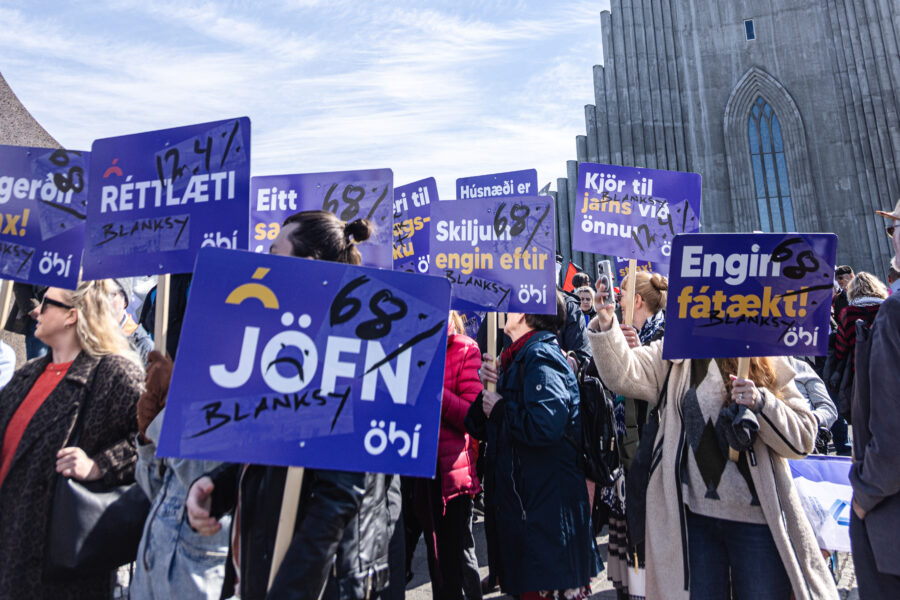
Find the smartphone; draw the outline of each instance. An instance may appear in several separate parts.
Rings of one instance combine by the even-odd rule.
[[[615,303],[613,287],[614,289],[614,282],[611,262],[608,260],[603,260],[598,262],[597,267],[598,272],[597,281],[605,286],[606,292],[602,293],[602,300],[600,303],[604,305],[614,305]]]

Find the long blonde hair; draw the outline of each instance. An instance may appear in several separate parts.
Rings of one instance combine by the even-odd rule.
[[[137,354],[132,350],[128,341],[114,317],[110,301],[111,297],[118,289],[111,278],[93,281],[85,281],[80,283],[74,292],[63,290],[68,296],[68,302],[77,310],[78,318],[75,327],[76,337],[82,350],[93,357],[99,357],[112,354],[120,355],[141,366],[142,362]]]

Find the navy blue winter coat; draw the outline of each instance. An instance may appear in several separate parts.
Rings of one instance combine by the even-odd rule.
[[[485,418],[480,398],[473,404],[467,416],[467,426],[473,435],[488,442],[486,483],[487,509],[496,524],[499,545],[497,567],[501,588],[505,593],[513,595],[544,590],[559,590],[584,586],[600,571],[600,560],[591,532],[590,509],[584,473],[578,462],[575,444],[580,432],[579,394],[576,380],[551,332],[540,331],[529,339],[506,371],[501,373],[498,389],[503,398],[495,408],[490,419]]]

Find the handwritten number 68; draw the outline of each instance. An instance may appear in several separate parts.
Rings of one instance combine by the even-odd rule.
[[[386,336],[390,333],[393,322],[403,319],[408,312],[408,307],[404,301],[393,296],[392,291],[383,288],[371,296],[368,304],[369,310],[376,317],[361,323],[356,327],[356,334],[360,339],[371,340],[378,339]],[[349,321],[357,315],[362,307],[362,301],[349,295],[356,289],[370,281],[367,276],[361,276],[351,281],[341,289],[330,306],[330,322],[331,326],[339,325]],[[390,312],[386,311],[386,307],[394,307]]]
[[[810,248],[801,252],[796,255],[796,265],[787,266],[782,269],[783,276],[793,279],[801,279],[808,273],[816,272],[819,268],[820,264],[814,253]],[[795,237],[786,239],[775,248],[772,253],[772,262],[782,263],[787,261],[794,257],[794,252],[789,246],[803,242],[802,238]]]

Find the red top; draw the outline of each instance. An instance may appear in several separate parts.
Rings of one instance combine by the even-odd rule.
[[[22,436],[35,413],[65,375],[72,362],[64,363],[49,363],[43,372],[38,378],[24,400],[13,415],[3,436],[2,447],[0,447],[0,487],[1,487],[9,470]]]

